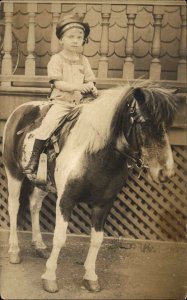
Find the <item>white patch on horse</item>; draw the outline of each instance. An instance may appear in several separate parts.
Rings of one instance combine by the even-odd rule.
[[[84,171],[83,164],[83,159],[85,151],[84,145],[81,145],[77,147],[74,147],[73,142],[74,142],[72,138],[70,136],[61,152],[58,156],[56,160],[55,177],[55,181],[58,193],[58,197],[62,195],[64,190],[64,187],[68,179],[73,178],[81,177]]]
[[[56,279],[56,275],[57,263],[58,257],[61,249],[64,245],[66,240],[66,232],[68,224],[69,223],[65,221],[62,215],[59,207],[57,203],[56,210],[56,221],[54,234],[53,241],[53,248],[49,258],[47,261],[46,266],[46,270],[44,274],[42,275],[42,279],[50,280],[54,280]]]
[[[127,141],[125,137],[121,135],[121,136],[118,137],[116,141],[116,149],[117,149],[122,152],[123,150],[124,152],[124,147],[128,145]]]
[[[167,176],[170,177],[174,175],[175,171],[175,165],[173,157],[172,148],[171,150],[169,139],[167,134],[165,134],[165,138],[167,146],[167,155],[166,164]]]
[[[48,194],[47,193],[36,187],[35,187],[31,195],[30,196],[30,208],[32,224],[32,244],[38,249],[45,249],[46,247],[46,246],[43,241],[40,229],[39,215],[44,197]]]
[[[86,272],[83,279],[96,281],[98,278],[98,277],[95,272],[95,266],[98,253],[99,250],[103,241],[103,232],[96,232],[94,228],[92,228],[91,231],[91,239],[90,246],[86,260],[84,265],[85,267]]]
[[[98,98],[94,101],[83,106],[82,112],[75,126],[72,130],[69,137],[72,139],[72,144],[78,146],[83,144],[85,149],[93,153],[98,151],[103,148],[106,144],[110,135],[111,124],[114,114],[114,112],[119,104],[123,96],[127,94],[130,89],[130,85],[125,87],[112,89],[111,90],[103,91]]]
[[[56,278],[57,261],[61,249],[65,243],[66,239],[66,232],[68,224],[64,219],[61,213],[59,204],[63,195],[64,190],[66,183],[70,176],[74,178],[81,175],[82,165],[82,158],[84,151],[84,147],[73,148],[71,137],[67,142],[62,151],[59,155],[56,160],[55,176],[55,180],[58,193],[58,197],[56,205],[56,221],[53,242],[53,248],[50,256],[46,264],[46,272],[42,275],[42,279],[49,280],[55,280]]]
[[[32,153],[33,148],[35,139],[35,131],[37,130],[33,130],[33,131],[26,134],[23,144],[22,149],[22,160],[21,158],[22,163],[22,167],[25,168],[26,164],[27,165]]]
[[[19,208],[19,202],[20,190],[22,183],[22,181],[18,180],[12,176],[7,168],[5,167],[6,172],[7,176],[8,184],[8,189],[9,193],[8,200],[8,208],[10,219],[10,228],[9,247],[9,253],[12,254],[18,254],[20,250],[19,247],[18,243],[17,230],[17,215]]]

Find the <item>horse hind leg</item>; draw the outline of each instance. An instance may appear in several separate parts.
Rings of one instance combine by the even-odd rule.
[[[22,180],[17,179],[13,177],[12,176],[6,168],[5,167],[7,176],[8,184],[8,194],[9,192],[8,201],[8,209],[10,220],[10,226],[9,247],[9,259],[10,263],[15,264],[17,264],[21,262],[20,256],[19,255],[20,249],[18,244],[17,227],[17,216],[19,208],[19,202],[20,192],[22,184]]]
[[[31,214],[32,230],[32,244],[34,247],[38,255],[43,258],[47,258],[49,257],[49,253],[47,247],[44,242],[42,236],[40,229],[39,215],[44,197],[48,194],[47,193],[36,187],[33,190],[32,194],[30,196],[30,210]]]

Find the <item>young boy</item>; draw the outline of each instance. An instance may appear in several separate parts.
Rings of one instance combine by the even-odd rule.
[[[61,20],[56,29],[56,34],[63,49],[62,51],[52,56],[48,64],[48,74],[52,88],[50,99],[53,104],[44,118],[41,125],[36,132],[34,145],[30,160],[25,169],[25,174],[30,174],[36,171],[39,162],[39,158],[44,146],[45,142],[50,136],[58,125],[63,116],[65,116],[75,105],[79,103],[84,94],[91,93],[96,97],[97,95],[97,91],[95,84],[96,78],[85,55],[79,54],[80,48],[87,41],[90,30],[89,25],[83,22],[78,15],[68,15]]]

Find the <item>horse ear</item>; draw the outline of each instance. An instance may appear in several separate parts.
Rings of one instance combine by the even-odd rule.
[[[145,94],[142,88],[135,88],[133,92],[133,94],[135,98],[138,102],[139,104],[143,104],[145,101]]]

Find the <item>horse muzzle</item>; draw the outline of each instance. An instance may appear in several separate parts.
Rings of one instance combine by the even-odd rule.
[[[169,181],[169,179],[175,175],[174,165],[171,169],[163,168],[158,169],[150,170],[149,174],[149,178],[154,182],[159,183],[164,183],[168,181]]]
[[[158,179],[160,183],[164,183],[168,181],[169,179],[169,177],[163,174],[162,169],[159,173]]]

